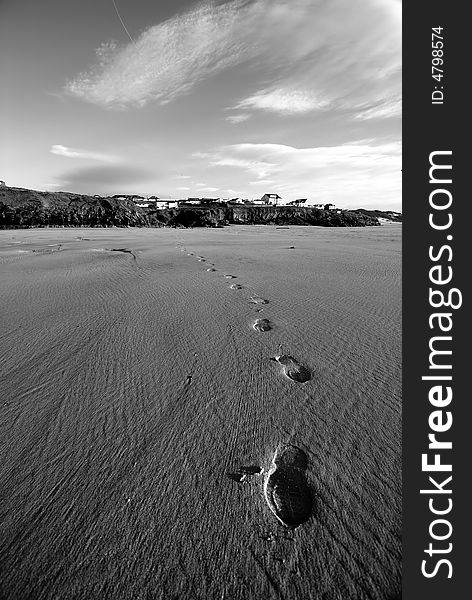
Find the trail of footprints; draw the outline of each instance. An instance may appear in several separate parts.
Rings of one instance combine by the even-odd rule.
[[[264,479],[264,496],[268,506],[279,522],[286,527],[294,529],[309,519],[312,509],[312,498],[305,474],[308,466],[308,460],[306,454],[299,447],[289,444],[281,444],[275,451],[271,465]],[[311,373],[309,369],[302,365],[292,356],[285,354],[279,354],[269,359],[281,365],[283,374],[289,379],[300,384],[308,382],[311,378]],[[239,483],[246,482],[251,476],[264,474],[264,469],[257,465],[241,466],[236,472],[227,472],[227,477]],[[267,318],[257,318],[253,324],[253,329],[257,332],[263,333],[274,329],[271,321]],[[259,306],[257,312],[264,312],[262,306],[269,304],[268,300],[253,293],[248,299],[249,303]],[[181,251],[201,262],[206,263],[205,257],[196,254],[182,247]],[[233,283],[228,287],[232,290],[244,290],[243,284]],[[218,272],[211,262],[207,272]],[[236,275],[224,274],[225,279],[236,279]]]
[[[309,370],[301,364],[292,356],[284,354],[271,357],[271,360],[279,363],[282,367],[283,374],[288,378],[298,383],[305,383],[311,379],[311,374]],[[273,329],[273,325],[268,318],[257,318],[252,326],[255,331],[263,333]],[[256,294],[252,294],[248,299],[249,303],[254,304],[261,307],[270,303],[268,300]],[[181,252],[185,252],[187,256],[196,258],[197,262],[207,262],[206,258],[191,251],[190,252],[184,246],[180,247]],[[240,290],[244,289],[243,285],[236,283],[232,283],[228,288],[232,290]],[[207,272],[218,272],[213,263],[208,263]],[[236,275],[230,274],[224,274],[223,277],[230,280],[237,279]],[[256,312],[262,312],[264,308],[259,308]]]

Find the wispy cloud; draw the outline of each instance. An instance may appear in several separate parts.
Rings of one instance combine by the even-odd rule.
[[[246,121],[250,119],[251,115],[247,113],[243,114],[240,114],[230,115],[226,117],[226,120],[231,123],[236,124]]]
[[[366,106],[363,111],[362,105],[354,118],[361,120],[378,119],[382,119],[400,116],[402,109],[402,104],[400,94],[398,94],[384,101],[380,101]]]
[[[85,159],[109,163],[113,163],[119,161],[118,157],[102,153],[91,151],[72,148],[62,145],[57,144],[52,146],[50,150],[51,153],[57,155],[69,158]]]
[[[153,100],[164,104],[187,92],[202,80],[238,62],[245,51],[244,45],[237,34],[239,0],[218,7],[212,4],[203,5],[148,29],[135,41],[119,48],[116,44],[102,44],[97,51],[97,61],[90,71],[80,74],[66,85],[66,91],[87,101],[111,108],[123,108],[129,106],[143,106]]]
[[[239,100],[232,108],[241,111],[262,111],[290,116],[319,111],[339,111],[361,120],[397,117],[401,116],[401,4],[395,0],[366,0],[359,2],[348,0],[333,0],[326,2],[314,0],[310,5],[311,12],[307,12],[308,6],[303,2],[294,2],[295,12],[287,17],[286,28],[293,27],[290,42],[284,35],[282,47],[288,48],[287,56],[293,60],[290,66],[282,60],[278,60],[279,73],[266,79],[270,84],[254,90],[250,95]]]
[[[275,183],[275,180],[260,179],[262,180],[253,181],[249,181],[249,185],[266,185],[270,184]]]
[[[180,191],[189,191],[191,188],[183,186],[175,188]]]
[[[175,178],[178,179],[191,179],[191,176],[189,175],[176,175]]]
[[[334,107],[363,112],[367,119],[372,108],[398,93],[400,82],[401,51],[400,28],[401,6],[397,0],[276,0],[233,0],[218,4],[213,2],[201,5],[144,31],[134,42],[121,46],[111,43],[103,44],[97,51],[97,62],[88,71],[78,75],[67,84],[66,89],[70,94],[107,108],[141,107],[153,101],[163,104],[191,91],[199,83],[235,65],[247,68],[248,64],[263,76],[264,84],[248,92],[234,104],[240,111],[262,110],[290,115]],[[226,118],[232,123],[243,122],[241,113]],[[392,114],[392,108],[385,107],[386,115]]]
[[[305,113],[325,108],[329,105],[329,101],[319,100],[312,92],[299,90],[281,89],[275,89],[273,90],[261,91],[239,102],[234,108],[237,109],[256,109],[265,110],[278,113],[292,115]]]

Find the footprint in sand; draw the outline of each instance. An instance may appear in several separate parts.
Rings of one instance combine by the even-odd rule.
[[[238,290],[242,289],[242,285],[238,284],[232,284],[231,286],[230,284],[230,289],[234,290]]]
[[[131,255],[132,256],[135,261],[136,259],[134,252],[126,248],[113,248],[109,251],[116,252],[127,253]]]
[[[264,318],[260,318],[262,319],[257,319],[253,325],[254,330],[258,331],[259,332],[264,332],[268,331],[272,329],[272,327],[269,320]]]
[[[257,296],[251,296],[249,299],[250,302],[256,304],[262,304],[264,305],[269,303],[269,301],[261,297]]]
[[[296,382],[303,383],[307,382],[311,379],[311,375],[310,370],[305,367],[301,365],[292,357],[288,355],[281,355],[271,358],[278,362],[283,366],[284,374],[289,378]]]
[[[230,279],[235,279],[236,277],[236,276],[228,274],[224,276],[225,278]]]
[[[206,259],[202,258],[199,258],[198,261],[201,262],[206,262]]]
[[[289,444],[283,444],[277,448],[264,483],[264,495],[270,510],[285,527],[295,528],[307,521],[310,516],[312,508],[312,500],[305,474],[308,464],[307,455],[299,448]]]
[[[217,269],[210,267],[212,268],[207,268],[206,271],[209,272],[215,272],[216,270]]]

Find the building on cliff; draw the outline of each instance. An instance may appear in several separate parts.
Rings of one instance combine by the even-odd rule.
[[[157,200],[153,200],[150,204],[151,207],[157,209],[163,210],[168,209],[174,209],[179,207],[180,201],[176,199],[155,199]]]
[[[265,193],[260,200],[253,200],[254,205],[277,205],[278,201],[282,199],[278,194],[272,193]]]
[[[255,200],[254,203],[257,204],[266,204],[272,206],[277,206],[277,202],[283,198],[277,194],[264,194],[260,200]]]
[[[288,202],[288,205],[300,206],[301,204],[305,204],[307,201],[307,199],[298,199]]]

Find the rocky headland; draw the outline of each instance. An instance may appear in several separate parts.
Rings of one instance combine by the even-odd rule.
[[[332,227],[380,226],[379,218],[391,220],[401,220],[399,213],[393,213],[361,209],[340,212],[320,209],[312,207],[231,205],[223,203],[197,206],[181,206],[177,208],[163,209],[137,206],[132,199],[94,196],[63,192],[47,192],[4,186],[0,189],[0,229],[44,227],[219,227],[232,224],[303,225],[312,225]]]

